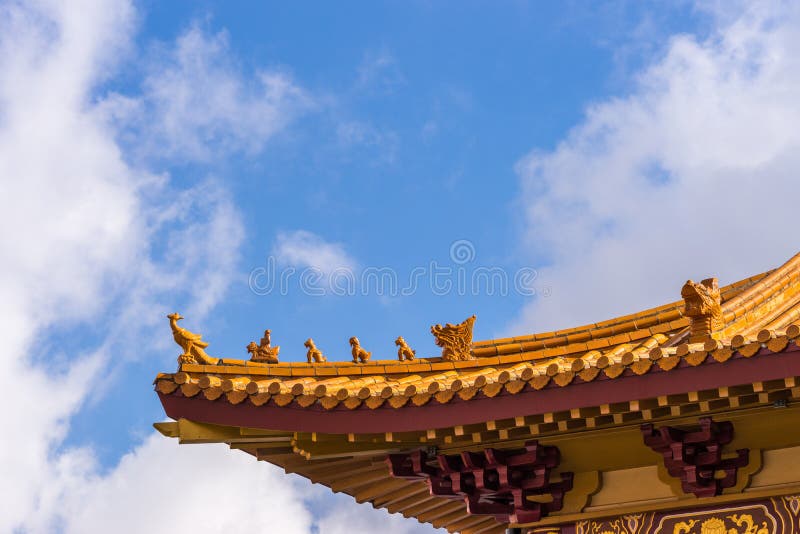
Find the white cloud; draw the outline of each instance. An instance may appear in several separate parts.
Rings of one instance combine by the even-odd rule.
[[[320,518],[317,524],[320,534],[348,534],[374,531],[379,524],[381,531],[394,534],[446,533],[445,529],[433,529],[429,524],[421,524],[413,518],[405,518],[400,513],[390,514],[382,509],[374,509],[368,505],[352,506],[346,501],[352,501],[352,497],[343,495],[337,497],[332,508]]]
[[[221,445],[180,446],[176,441],[154,433],[136,450],[122,458],[118,466],[107,476],[95,476],[88,479],[76,478],[73,491],[59,504],[71,513],[63,517],[64,531],[70,533],[104,532],[165,534],[180,531],[203,533],[266,531],[290,534],[305,534],[311,531],[312,517],[305,506],[302,492],[308,485],[285,475],[281,469],[258,461],[253,457]]]
[[[172,160],[208,162],[229,152],[255,153],[261,150],[269,139],[298,115],[314,106],[311,96],[295,84],[288,73],[276,70],[260,70],[251,77],[243,75],[231,59],[228,34],[224,31],[209,36],[196,24],[179,37],[174,47],[157,46],[148,65],[141,95],[136,97],[114,95],[106,104],[105,112],[126,122],[128,136],[142,148],[146,156],[167,158]]]
[[[690,35],[673,36],[664,56],[642,71],[630,95],[591,105],[584,120],[551,152],[533,152],[519,164],[531,259],[547,258],[539,280],[552,288],[552,297],[535,299],[525,308],[512,332],[537,331],[594,321],[675,300],[685,279],[718,275],[724,284],[779,265],[798,250],[794,219],[800,186],[796,171],[800,166],[800,56],[800,12],[796,4],[752,5],[733,18],[727,11],[717,30],[702,42]]]
[[[356,262],[345,250],[342,244],[328,242],[316,234],[305,230],[295,230],[287,232],[279,232],[276,237],[275,244],[272,250],[272,254],[279,265],[298,267],[307,267],[316,269],[325,274],[329,274],[337,269],[353,271],[356,267]]]
[[[133,533],[178,509],[209,510],[210,503],[223,507],[203,523],[211,528],[246,517],[275,524],[288,517],[300,533],[308,530],[307,516],[288,481],[279,482],[273,469],[253,470],[247,459],[213,447],[175,452],[178,444],[153,436],[106,474],[94,460],[92,448],[63,448],[71,417],[113,380],[125,358],[142,357],[153,345],[153,322],[163,339],[164,314],[179,302],[198,321],[219,301],[235,271],[243,230],[228,193],[212,178],[181,189],[171,185],[169,177],[129,162],[134,159],[117,140],[127,127],[120,101],[173,119],[174,132],[155,122],[153,134],[168,148],[198,150],[186,157],[198,157],[203,142],[213,143],[217,154],[257,149],[291,118],[275,108],[294,88],[284,79],[262,75],[258,94],[237,90],[245,85],[236,72],[222,68],[226,60],[217,36],[209,39],[194,29],[182,38],[173,57],[190,57],[213,82],[234,90],[232,97],[243,97],[253,122],[243,124],[242,139],[227,135],[244,111],[215,102],[215,107],[191,109],[191,102],[156,98],[154,87],[126,100],[102,100],[101,84],[112,76],[130,47],[135,14],[129,2],[85,2],[66,5],[58,2],[8,3],[0,5],[0,210],[0,294],[0,334],[4,342],[1,387],[11,400],[0,412],[0,424],[13,439],[0,440],[0,499],[3,503],[0,531],[48,532],[65,529],[80,532],[107,531],[111,520],[127,520]],[[55,339],[87,326],[108,336],[94,345],[82,345],[79,353],[55,344]],[[175,484],[193,467],[201,471],[195,477],[196,490]],[[275,489],[281,494],[271,498],[281,508],[262,511],[265,496]],[[234,502],[228,483],[242,482],[242,498]],[[187,140],[186,124],[196,128],[203,141]],[[176,85],[180,76],[153,67]],[[199,72],[186,67],[182,72],[190,78]],[[115,523],[112,528],[120,532],[125,524]],[[216,113],[199,120],[209,109]]]
[[[145,231],[137,217],[140,209],[137,186],[145,178],[132,171],[121,160],[106,128],[85,112],[87,94],[110,60],[108,55],[125,46],[125,37],[113,30],[128,27],[130,12],[128,4],[88,6],[100,31],[92,31],[87,18],[76,16],[82,9],[71,10],[58,4],[37,6],[60,20],[60,32],[52,32],[43,13],[17,4],[5,4],[0,14],[0,114],[0,224],[5,229],[0,235],[0,294],[0,333],[4,342],[1,388],[18,402],[0,411],[0,423],[10,436],[24,436],[25,446],[7,438],[0,442],[0,498],[4,503],[4,513],[0,515],[0,531],[9,531],[33,518],[42,490],[55,479],[58,461],[52,457],[53,447],[65,437],[69,417],[81,406],[88,383],[102,365],[103,358],[98,353],[78,355],[68,364],[43,329],[58,322],[72,324],[92,317],[107,305],[112,295],[105,291],[141,251],[141,240]]]
[[[197,322],[217,304],[235,272],[244,229],[229,195],[216,179],[205,179],[179,189],[151,163],[165,157],[199,161],[243,151],[257,151],[299,111],[293,104],[303,101],[305,93],[281,75],[261,73],[253,84],[231,67],[224,34],[209,37],[193,27],[150,70],[141,95],[103,97],[99,86],[112,76],[131,47],[135,15],[130,3],[89,1],[67,7],[57,2],[0,5],[0,189],[0,325],[3,344],[1,387],[10,400],[0,412],[0,425],[13,439],[0,440],[0,499],[3,503],[1,532],[174,532],[176,522],[190,531],[255,530],[307,533],[315,530],[306,499],[314,493],[310,485],[224,446],[183,446],[153,432],[113,466],[100,466],[91,447],[68,447],[64,444],[72,417],[91,399],[95,401],[123,370],[125,358],[139,358],[163,341],[164,313],[178,303]],[[353,265],[341,248],[295,232],[294,258],[303,259],[302,245],[322,244],[324,263]],[[95,345],[83,345],[80,353],[56,345],[53,340],[87,326],[107,336]],[[154,142],[134,155],[131,135]],[[323,518],[322,531],[337,528],[335,520]]]

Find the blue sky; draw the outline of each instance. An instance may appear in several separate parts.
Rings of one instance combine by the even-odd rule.
[[[176,447],[153,433],[150,424],[164,416],[150,385],[157,372],[174,370],[177,356],[164,315],[177,310],[186,316],[184,327],[203,333],[213,355],[246,359],[245,345],[269,328],[285,362],[302,359],[304,340],[311,335],[330,360],[348,359],[347,338],[356,334],[375,357],[392,358],[395,338],[402,334],[421,356],[437,354],[428,327],[477,314],[477,339],[535,332],[599,320],[677,299],[681,282],[717,274],[723,284],[776,266],[798,250],[789,215],[794,209],[799,77],[795,58],[800,16],[791,4],[716,5],[712,3],[400,2],[344,3],[115,2],[96,4],[88,0],[70,5],[0,3],[0,190],[3,201],[3,329],[8,341],[6,388],[26,401],[3,409],[2,423],[37,444],[24,452],[0,448],[0,461],[12,475],[0,487],[12,510],[0,519],[0,530],[91,532],[128,514],[131,532],[154,529],[159,511],[199,505],[187,496],[153,490],[159,477],[180,476],[200,462],[244,487],[281,487],[287,510],[253,510],[257,498],[234,490],[210,531],[237,517],[287,524],[286,531],[334,533],[384,517],[215,447]],[[396,277],[401,289],[421,269],[415,288],[398,295],[361,282],[373,268]],[[507,278],[506,292],[471,283],[481,269]],[[267,268],[279,274],[296,269],[286,291],[262,286]],[[335,295],[330,276],[354,275],[355,295]],[[201,474],[194,482],[198,500],[219,482]],[[393,517],[393,533],[427,530]],[[432,287],[430,271],[441,270],[452,287]],[[312,282],[317,296],[300,286],[304,270]],[[86,515],[87,503],[107,514]]]
[[[656,20],[663,39],[671,33],[700,30],[706,18],[687,5],[660,13],[635,3],[601,7],[513,4],[487,12],[485,4],[438,5],[422,2],[412,7],[399,3],[348,6],[310,4],[242,6],[149,3],[141,6],[137,48],[145,55],[165,55],[176,40],[193,31],[223,48],[225,66],[249,84],[263,69],[282,73],[307,94],[308,102],[289,125],[259,150],[233,150],[231,155],[188,161],[179,154],[154,166],[166,169],[175,184],[190,184],[207,175],[226,186],[245,232],[236,271],[224,300],[199,324],[189,317],[185,325],[202,331],[219,355],[246,357],[243,346],[269,326],[287,361],[305,357],[302,342],[311,335],[332,358],[347,358],[347,339],[355,334],[377,355],[392,358],[395,336],[404,335],[421,353],[437,353],[427,328],[435,322],[456,322],[473,313],[480,315],[475,335],[483,339],[501,334],[527,298],[511,290],[505,296],[470,290],[436,295],[425,277],[419,290],[402,297],[379,295],[376,287],[355,288],[368,296],[306,296],[295,277],[285,296],[278,289],[263,295],[252,292],[246,276],[273,255],[277,234],[304,230],[339,246],[350,259],[358,278],[367,266],[395,269],[400,287],[410,284],[413,269],[435,261],[444,269],[458,267],[449,257],[452,242],[469,240],[476,259],[463,267],[500,267],[513,273],[519,266],[540,266],[515,252],[520,245],[519,179],[514,164],[532,148],[550,150],[578,120],[590,102],[626,91],[625,74],[664,46],[651,35],[640,41],[641,26]],[[86,440],[97,414],[87,409],[75,424],[74,440]],[[172,364],[166,356],[141,365],[142,382]],[[160,407],[153,395],[143,402],[140,425],[159,417]],[[113,456],[129,441],[130,421],[118,420],[118,442],[106,453]],[[136,80],[111,80],[114,90],[127,95],[141,90]],[[95,408],[110,415],[117,409],[106,401]],[[141,69],[139,53],[131,56],[132,70]]]

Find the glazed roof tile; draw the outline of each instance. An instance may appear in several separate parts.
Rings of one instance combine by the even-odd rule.
[[[766,346],[773,352],[795,342],[800,330],[796,323],[800,318],[800,254],[777,269],[720,288],[724,323],[718,336],[703,343],[688,343],[690,318],[683,316],[684,302],[678,301],[637,313],[574,328],[509,338],[473,342],[474,359],[463,361],[445,361],[440,358],[417,359],[403,362],[385,360],[362,363],[341,362],[272,364],[221,358],[216,365],[182,364],[177,373],[159,374],[154,383],[160,394],[204,398],[210,401],[238,404],[246,401],[255,406],[271,405],[311,409],[356,409],[401,408],[410,402],[417,406],[429,403],[447,403],[457,398],[467,400],[479,395],[487,397],[549,387],[567,387],[576,383],[669,371],[680,366],[695,366],[710,362],[725,362],[736,352],[738,357],[750,357]]]

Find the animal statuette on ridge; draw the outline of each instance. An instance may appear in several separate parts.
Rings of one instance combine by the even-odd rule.
[[[416,351],[410,348],[402,336],[398,336],[394,344],[398,346],[398,361],[405,361],[403,360],[411,361],[415,359]]]
[[[359,341],[357,337],[353,336],[349,340],[352,349],[352,353],[353,363],[364,363],[368,361],[371,357],[371,353],[362,348]]]
[[[257,362],[274,363],[278,363],[278,357],[280,346],[271,347],[271,330],[266,329],[259,345],[252,341],[248,344],[246,348],[251,355],[251,361]]]
[[[305,341],[304,346],[308,349],[307,354],[307,360],[309,364],[313,362],[318,363],[326,362],[326,359],[320,350],[316,347],[312,338],[310,338]]]
[[[461,323],[456,325],[448,323],[443,326],[438,324],[431,327],[431,332],[435,338],[436,344],[442,348],[442,352],[441,356],[443,360],[451,361],[460,360],[468,360],[473,358],[471,351],[472,343],[473,326],[476,319],[475,314]]]
[[[681,295],[684,300],[684,315],[691,319],[691,325],[689,341],[691,343],[704,341],[714,336],[715,332],[723,327],[723,316],[721,306],[721,296],[716,278],[707,278],[698,283],[688,280],[684,285],[681,291]]]
[[[207,342],[202,341],[202,335],[193,333],[179,326],[176,322],[185,318],[176,312],[166,316],[169,320],[175,342],[183,349],[183,353],[179,356],[178,361],[181,364],[208,364],[213,365],[217,363],[219,359],[209,356],[204,349],[209,346]]]

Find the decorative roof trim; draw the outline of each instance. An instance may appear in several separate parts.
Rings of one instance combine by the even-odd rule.
[[[630,401],[635,398],[661,396],[736,385],[745,377],[750,381],[782,380],[788,376],[800,376],[800,347],[789,339],[789,331],[795,339],[800,333],[800,327],[793,325],[786,333],[743,343],[739,347],[725,346],[715,341],[699,346],[682,345],[674,348],[655,348],[647,356],[628,353],[600,368],[600,358],[593,366],[577,371],[562,366],[551,376],[547,373],[536,374],[526,381],[520,376],[511,380],[512,373],[524,373],[525,369],[517,366],[513,371],[492,369],[489,373],[496,373],[491,380],[480,374],[449,379],[449,385],[440,391],[420,391],[412,382],[405,387],[393,386],[385,399],[381,397],[386,386],[377,389],[377,383],[361,382],[346,390],[346,395],[335,394],[318,397],[307,389],[307,383],[297,382],[275,394],[252,387],[250,377],[234,377],[213,385],[214,380],[203,381],[186,373],[159,376],[155,384],[168,416],[219,424],[309,432],[338,433],[398,432],[447,427],[515,417]],[[508,381],[499,382],[502,373],[507,373]]]

